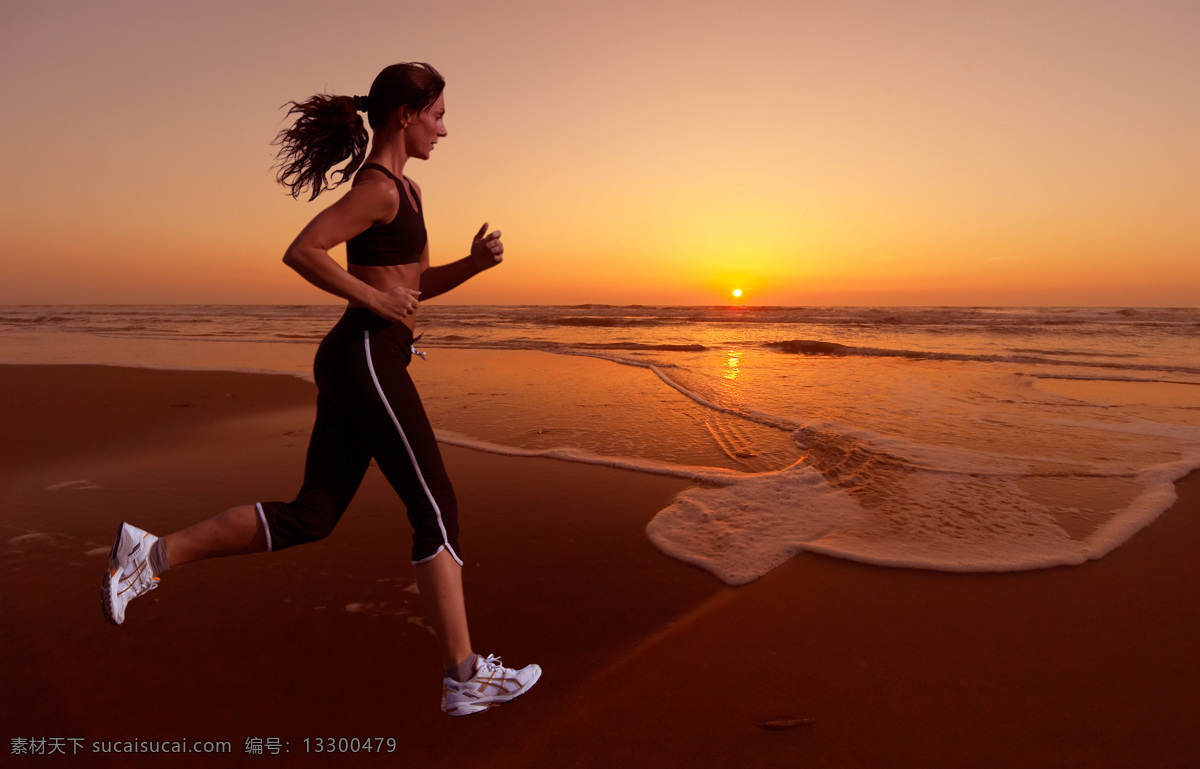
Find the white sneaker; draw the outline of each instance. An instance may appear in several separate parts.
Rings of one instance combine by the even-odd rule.
[[[158,537],[124,522],[119,529],[109,557],[109,568],[102,580],[102,606],[105,617],[113,625],[123,624],[126,605],[135,598],[157,587],[159,583],[158,577],[154,576],[148,560],[150,552]]]
[[[462,716],[484,711],[493,706],[505,703],[528,691],[540,678],[542,671],[539,665],[531,664],[519,670],[503,668],[498,657],[489,655],[486,659],[477,655],[475,675],[469,680],[462,683],[446,676],[443,684],[442,711],[451,716]]]

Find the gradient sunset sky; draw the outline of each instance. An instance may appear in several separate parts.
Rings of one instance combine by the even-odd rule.
[[[285,248],[305,222],[346,188],[309,203],[294,201],[274,180],[272,139],[283,126],[283,103],[319,92],[365,94],[379,69],[396,61],[427,60],[447,76],[447,136],[428,162],[412,161],[404,170],[423,186],[434,264],[461,257],[484,220],[505,233],[506,261],[438,302],[722,304],[740,287],[746,305],[1200,305],[1200,5],[1196,0],[1063,1],[869,0],[717,3],[609,0],[602,2],[210,0],[205,2],[6,0],[0,8],[0,60],[5,74],[0,303],[314,303],[339,301],[306,284],[279,261]]]

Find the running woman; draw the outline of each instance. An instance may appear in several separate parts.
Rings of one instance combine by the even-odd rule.
[[[120,526],[101,585],[104,616],[117,626],[123,622],[129,601],[157,587],[166,568],[208,558],[278,550],[322,539],[332,531],[354,495],[373,457],[403,502],[413,529],[412,557],[417,583],[439,641],[445,674],[441,709],[454,717],[480,712],[524,694],[541,676],[540,666],[506,669],[497,657],[475,655],[469,636],[463,592],[456,501],[434,434],[409,373],[418,300],[439,296],[503,260],[502,234],[483,225],[474,237],[469,257],[431,268],[420,187],[402,174],[408,159],[428,159],[439,139],[446,137],[444,78],[427,63],[404,63],[386,67],[375,79],[367,97],[318,95],[290,107],[296,121],[279,135],[279,181],[297,198],[307,188],[312,198],[354,177],[349,192],[310,221],[286,251],[283,262],[314,285],[349,302],[344,315],[321,342],[313,364],[318,406],[300,491],[292,502],[262,502],[235,508],[161,538],[126,523]],[[343,269],[329,254],[330,248],[346,242],[347,268]],[[365,112],[374,136],[368,153],[368,133],[358,112]]]

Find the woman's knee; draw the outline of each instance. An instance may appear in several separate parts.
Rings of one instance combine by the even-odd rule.
[[[340,504],[329,494],[305,488],[291,503],[264,503],[262,507],[271,536],[271,550],[279,550],[298,545],[311,543],[324,539],[332,533],[345,509],[345,505]]]

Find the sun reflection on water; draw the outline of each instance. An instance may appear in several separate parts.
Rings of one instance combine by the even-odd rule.
[[[740,366],[741,358],[744,354],[741,350],[731,349],[726,353],[726,360],[723,366],[723,377],[730,382],[736,383],[741,373]]]

